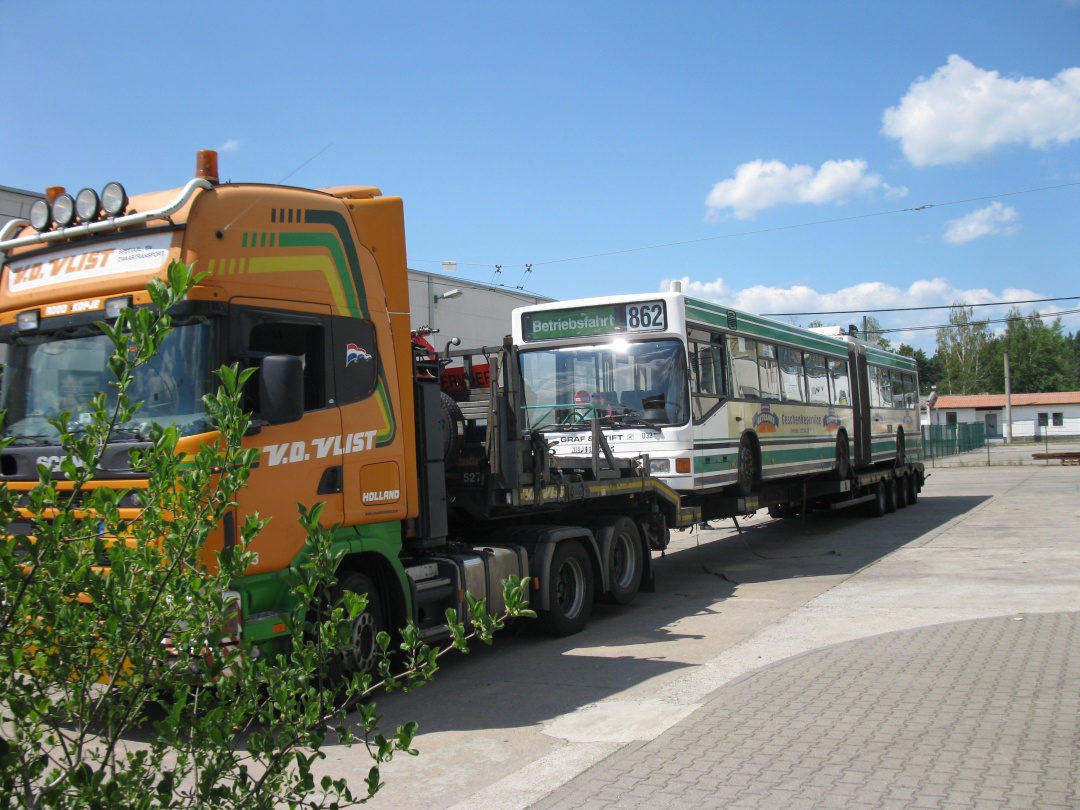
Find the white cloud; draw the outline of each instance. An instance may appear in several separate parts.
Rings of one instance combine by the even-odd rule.
[[[816,204],[839,203],[855,195],[879,188],[893,195],[906,193],[906,189],[891,189],[879,175],[868,173],[866,160],[848,160],[827,161],[816,171],[809,165],[787,165],[778,161],[755,160],[738,166],[734,177],[721,181],[713,187],[706,200],[709,216],[715,216],[724,209],[730,209],[738,220],[751,219],[761,210],[784,204]]]
[[[233,152],[238,150],[240,146],[240,141],[236,139],[229,139],[217,148],[219,152]]]
[[[1007,236],[1013,235],[1020,230],[1019,215],[1016,209],[998,202],[993,202],[987,207],[974,211],[963,217],[948,222],[944,240],[952,244],[961,244],[979,238],[992,235]]]
[[[897,106],[886,109],[883,115],[883,135],[899,140],[906,156],[915,165],[924,166],[968,161],[1008,144],[1025,144],[1034,148],[1046,148],[1080,139],[1080,67],[1065,68],[1053,79],[1005,78],[996,71],[987,71],[954,54],[929,78],[921,77],[914,82]]]

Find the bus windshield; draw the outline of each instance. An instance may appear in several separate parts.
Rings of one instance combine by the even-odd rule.
[[[687,401],[687,362],[682,342],[674,338],[637,342],[619,340],[591,345],[531,350],[520,353],[525,395],[528,427],[532,429],[579,429],[596,416],[602,425],[623,426],[632,424],[658,426],[685,424],[690,416]]]
[[[48,421],[65,412],[72,414],[69,428],[75,432],[91,418],[90,400],[96,392],[105,392],[109,408],[116,403],[116,379],[107,362],[114,349],[112,342],[94,325],[59,331],[18,336],[8,344],[6,366],[0,388],[0,407],[7,412],[1,437],[12,437],[16,445],[58,445],[60,432]],[[183,436],[212,429],[204,413],[202,397],[212,389],[209,363],[211,352],[211,324],[204,318],[174,319],[174,327],[155,357],[135,370],[128,394],[131,402],[141,404],[131,421],[115,427],[117,441],[146,439],[152,422],[177,426]]]

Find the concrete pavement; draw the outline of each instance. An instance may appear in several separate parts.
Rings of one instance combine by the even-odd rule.
[[[915,506],[878,520],[835,517],[807,522],[752,520],[742,537],[719,531],[698,549],[696,535],[678,537],[668,558],[658,561],[658,594],[642,594],[640,614],[596,620],[574,647],[527,639],[485,659],[468,661],[428,688],[427,703],[396,705],[435,733],[418,738],[421,758],[393,763],[376,806],[391,807],[420,790],[428,807],[486,808],[669,807],[1080,807],[1080,630],[1080,468],[1028,466],[937,470]],[[470,678],[487,682],[487,689],[471,694],[463,684]],[[640,623],[655,618],[660,635]]]

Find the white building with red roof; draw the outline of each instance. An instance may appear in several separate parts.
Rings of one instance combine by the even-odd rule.
[[[1013,440],[1043,440],[1049,438],[1080,437],[1080,391],[1011,395],[1012,433]],[[983,394],[979,395],[940,395],[933,400],[929,408],[929,423],[933,425],[945,425],[969,423],[985,423],[987,439],[1000,438],[1005,435],[1006,405],[1004,394]]]

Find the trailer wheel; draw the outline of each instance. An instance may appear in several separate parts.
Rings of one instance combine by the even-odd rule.
[[[896,479],[896,502],[897,508],[902,509],[907,507],[908,503],[908,497],[909,489],[908,480],[909,476],[904,475]]]
[[[375,671],[379,657],[379,649],[376,639],[378,633],[387,629],[382,602],[376,585],[370,578],[357,572],[343,572],[338,582],[331,591],[331,605],[337,606],[343,598],[345,592],[369,595],[366,609],[353,619],[351,623],[349,648],[340,660],[341,675],[347,677],[355,674]]]
[[[897,507],[897,484],[896,479],[890,477],[884,482],[886,503],[885,510],[888,514],[896,511]]]
[[[623,516],[617,518],[611,527],[612,535],[610,541],[608,574],[610,581],[610,590],[605,599],[615,604],[626,605],[633,601],[638,592],[643,572],[643,555],[640,534],[634,521],[627,517]]]
[[[837,434],[835,457],[834,474],[838,480],[846,480],[850,475],[851,470],[850,447],[847,435],[842,431]]]
[[[887,505],[886,486],[884,481],[878,481],[874,489],[875,500],[870,501],[868,507],[868,514],[873,517],[879,518],[885,516],[887,509]]]
[[[756,445],[753,439],[744,434],[741,439],[739,449],[737,477],[738,491],[741,496],[748,496],[752,494],[760,476]]]
[[[917,475],[912,474],[907,477],[908,491],[908,504],[913,505],[917,502],[919,495],[919,483]]]
[[[579,542],[567,539],[556,547],[546,581],[549,600],[549,610],[538,612],[538,619],[542,628],[551,635],[566,636],[578,633],[586,626],[593,607],[593,575],[592,566],[587,552]]]

